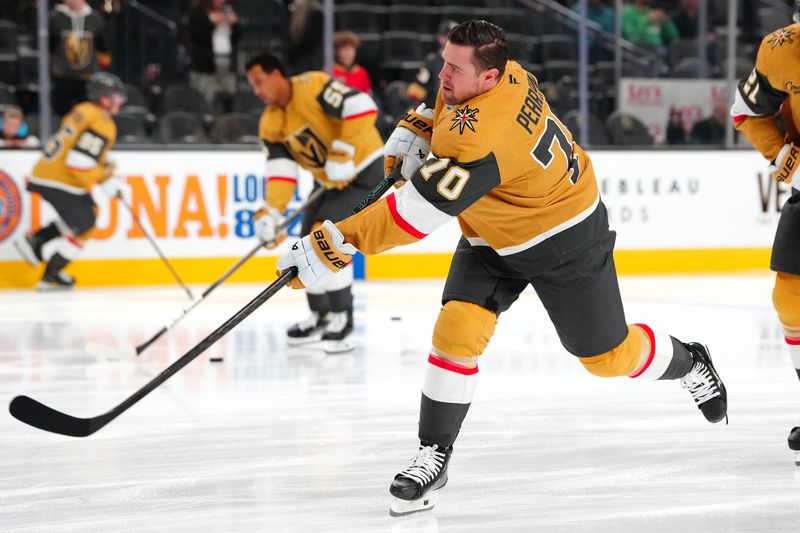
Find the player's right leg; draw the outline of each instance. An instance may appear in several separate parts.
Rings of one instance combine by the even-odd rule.
[[[469,409],[478,378],[478,360],[493,334],[498,314],[509,307],[528,284],[526,280],[510,280],[493,276],[480,263],[469,245],[462,239],[454,256],[443,296],[443,305],[436,323],[421,396],[419,424],[419,448],[408,466],[397,474],[391,483],[390,492],[393,498],[390,508],[391,516],[399,516],[430,509],[436,504],[438,492],[447,483],[449,463],[454,443]]]
[[[726,418],[727,400],[725,387],[716,371],[706,348],[698,343],[684,343],[644,324],[628,325],[626,322],[613,260],[614,234],[610,235],[573,259],[531,280],[533,286],[545,306],[565,348],[579,359],[589,373],[602,377],[628,376],[633,378],[659,380],[680,380],[706,419],[713,423]]]
[[[45,291],[70,289],[76,281],[64,271],[65,267],[78,257],[94,226],[96,219],[96,207],[90,193],[72,193],[57,187],[49,187],[38,182],[29,182],[28,191],[39,193],[43,199],[52,205],[59,217],[54,224],[46,227],[35,234],[43,238],[44,242],[38,248],[41,259],[46,262],[46,268],[42,278],[37,286],[37,290]]]
[[[785,342],[798,378],[800,378],[800,248],[797,243],[800,232],[800,191],[793,188],[791,197],[783,206],[773,245],[770,263],[770,268],[777,273],[772,296],[773,304],[783,328]],[[788,445],[795,455],[795,463],[800,467],[800,427],[793,427],[788,438]]]

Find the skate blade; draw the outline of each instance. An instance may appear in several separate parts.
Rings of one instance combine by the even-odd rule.
[[[354,345],[349,340],[345,339],[340,341],[323,341],[323,347],[324,351],[328,354],[336,354],[349,352],[354,350]]]
[[[287,345],[291,347],[302,346],[313,344],[321,342],[322,338],[322,333],[308,337],[300,338],[287,337]]]
[[[438,499],[438,491],[430,491],[422,497],[415,500],[405,500],[394,497],[391,505],[389,511],[390,516],[395,517],[399,517],[430,510],[434,507]]]
[[[27,250],[29,249],[19,241],[14,241],[12,244],[23,258],[30,266],[34,267],[38,266],[40,261],[35,256],[31,250]]]
[[[36,291],[41,292],[57,292],[70,291],[73,287],[64,285],[54,284],[47,282],[40,282],[36,286]]]

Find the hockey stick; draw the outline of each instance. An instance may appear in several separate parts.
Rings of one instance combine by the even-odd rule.
[[[199,297],[195,299],[186,307],[170,322],[164,326],[154,335],[143,343],[135,347],[128,346],[122,347],[109,347],[95,343],[88,343],[85,348],[87,352],[97,356],[103,356],[115,358],[131,358],[139,355],[174,326],[215,289],[224,282],[246,262],[259,251],[265,243],[260,241],[252,250],[234,264],[218,279],[208,287],[204,291]],[[311,192],[304,203],[278,226],[276,234],[284,230],[298,219],[302,213],[321,197],[326,189],[320,187]]]
[[[251,301],[194,347],[145,385],[110,411],[92,418],[78,418],[51,408],[34,399],[24,395],[16,396],[9,405],[9,411],[12,416],[26,424],[49,432],[76,437],[85,437],[94,433],[116,418],[159,386],[202,353],[253,312],[293,279],[297,273],[295,267],[281,273],[278,278]],[[381,181],[357,207],[348,216],[352,216],[382,196],[399,178],[399,165],[392,174]]]
[[[191,300],[195,299],[194,295],[182,280],[171,264],[161,251],[154,239],[144,227],[139,218],[132,209],[132,207],[127,203],[120,192],[115,196],[127,209],[135,222],[139,227],[153,247],[158,255],[162,260],[178,283],[185,291]]]

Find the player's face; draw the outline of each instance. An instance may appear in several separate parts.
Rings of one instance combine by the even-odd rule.
[[[282,81],[284,78],[277,69],[269,73],[265,72],[260,65],[256,65],[247,71],[247,80],[255,95],[268,105],[283,105],[284,93]]]
[[[99,102],[100,106],[111,114],[116,115],[120,110],[125,101],[125,99],[122,95],[118,94],[113,94],[109,96],[104,95],[100,97],[100,101]]]
[[[474,47],[454,44],[448,41],[443,48],[442,54],[444,65],[439,75],[442,97],[445,104],[458,105],[492,88],[496,82],[497,69],[488,69],[481,72],[473,61]]]

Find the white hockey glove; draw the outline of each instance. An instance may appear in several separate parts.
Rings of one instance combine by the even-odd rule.
[[[384,171],[387,176],[393,171],[398,159],[402,159],[401,174],[408,181],[427,159],[431,149],[431,139],[433,128],[434,109],[426,108],[424,103],[419,105],[415,111],[409,111],[400,121],[386,143],[384,150]]]
[[[279,226],[284,222],[284,218],[278,209],[270,206],[266,206],[255,213],[256,235],[263,241],[266,248],[273,248],[277,246],[286,238],[286,234],[285,230],[278,231]]]
[[[114,176],[111,176],[98,185],[103,192],[109,199],[117,197],[125,197],[126,190],[125,183],[120,179]]]
[[[322,225],[292,245],[291,250],[279,258],[277,265],[279,273],[295,266],[298,270],[298,275],[289,282],[289,286],[296,289],[315,286],[330,276],[346,267],[350,262],[352,257],[357,251],[353,245],[344,243],[344,237],[332,221],[326,220]]]
[[[325,171],[329,187],[339,189],[346,187],[356,176],[356,170],[353,158],[355,155],[355,147],[338,139],[332,142],[330,151],[327,156],[325,164]]]
[[[798,157],[800,154],[797,147],[792,143],[787,143],[782,148],[775,159],[768,167],[768,172],[771,177],[787,184],[792,183],[794,174],[800,164]]]

